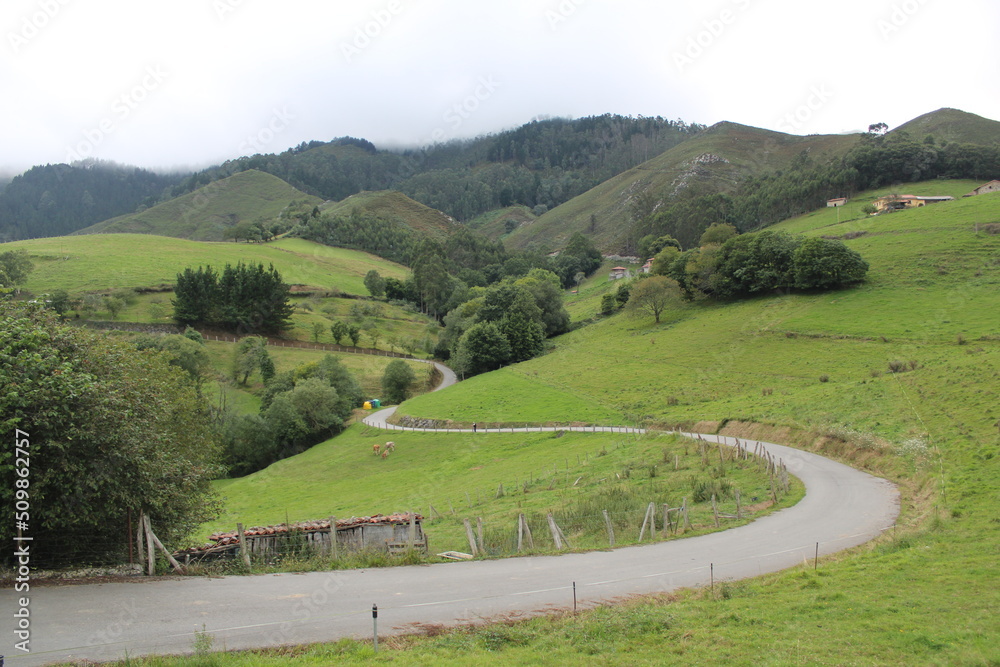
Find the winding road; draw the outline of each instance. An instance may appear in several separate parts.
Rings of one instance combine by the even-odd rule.
[[[379,635],[436,624],[478,621],[499,615],[526,614],[557,608],[572,608],[575,596],[582,608],[631,594],[662,592],[708,584],[710,580],[733,580],[779,570],[866,542],[893,525],[898,513],[898,492],[891,483],[811,453],[771,443],[761,443],[806,485],[806,495],[799,503],[737,528],[697,537],[596,552],[332,572],[160,580],[31,588],[30,595],[31,654],[14,650],[12,632],[5,626],[2,652],[10,665],[38,665],[58,660],[108,660],[143,654],[192,652],[197,631],[211,635],[214,649],[232,649],[333,640],[344,637],[370,637],[373,629],[372,604],[378,604]],[[5,625],[15,624],[12,613],[21,594],[5,589],[0,595]],[[364,419],[372,427],[383,427],[392,407]],[[454,373],[439,365],[446,378],[440,388],[454,383]],[[713,442],[734,443],[732,438],[701,436]],[[754,447],[754,441],[740,440],[742,445]]]

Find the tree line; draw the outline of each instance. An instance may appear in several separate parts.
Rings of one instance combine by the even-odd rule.
[[[177,275],[172,302],[174,309],[173,319],[182,324],[217,326],[234,331],[276,333],[288,327],[293,308],[290,302],[290,288],[271,264],[266,270],[262,264],[248,265],[241,262],[234,266],[227,263],[220,274],[211,266],[186,269]]]

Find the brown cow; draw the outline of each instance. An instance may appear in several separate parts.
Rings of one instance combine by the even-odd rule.
[[[377,456],[380,452],[381,446],[378,442],[373,445],[373,454]]]

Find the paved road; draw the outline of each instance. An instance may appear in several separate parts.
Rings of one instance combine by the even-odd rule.
[[[711,569],[716,581],[743,578],[790,567],[812,559],[818,546],[820,556],[867,542],[892,525],[898,513],[898,493],[892,484],[814,454],[774,444],[763,445],[805,483],[807,494],[800,503],[738,528],[699,537],[599,552],[340,572],[172,580],[39,588],[31,590],[31,655],[13,650],[10,629],[4,628],[2,649],[9,665],[34,665],[65,659],[107,660],[137,654],[191,652],[195,630],[206,630],[214,639],[214,647],[230,649],[372,636],[371,604],[379,605],[379,633],[404,631],[413,624],[451,623],[572,606],[574,582],[581,607],[627,595],[665,591],[709,584]],[[8,589],[0,592],[3,624],[11,624],[17,594]]]

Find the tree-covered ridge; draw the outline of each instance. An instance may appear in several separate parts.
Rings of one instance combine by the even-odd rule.
[[[842,158],[828,163],[817,163],[805,151],[792,161],[788,169],[747,176],[733,194],[689,188],[672,197],[658,198],[648,193],[649,206],[633,206],[633,237],[648,240],[667,234],[674,237],[686,248],[693,246],[704,231],[714,222],[730,223],[742,232],[756,229],[823,206],[826,200],[884,186],[940,178],[965,178],[988,180],[1000,172],[1000,143],[991,146],[953,143],[938,144],[932,135],[917,141],[905,133],[893,133],[883,136],[869,134]]]
[[[257,169],[275,175],[303,191],[330,200],[340,200],[364,190],[397,189],[424,204],[464,221],[483,212],[514,204],[551,208],[568,200],[613,175],[638,164],[675,145],[704,127],[660,118],[636,118],[607,114],[575,120],[559,119],[535,121],[517,129],[468,140],[458,140],[423,148],[400,151],[379,150],[365,140],[346,137],[327,142],[308,142],[277,155],[258,155],[243,157],[193,175],[170,191],[168,197],[178,196],[246,169]]]
[[[162,197],[165,190],[179,182],[180,176],[159,174],[143,169],[105,162],[87,161],[71,165],[61,164],[37,166],[16,177],[0,191],[0,240],[6,241],[65,235],[92,224],[133,211]]]

